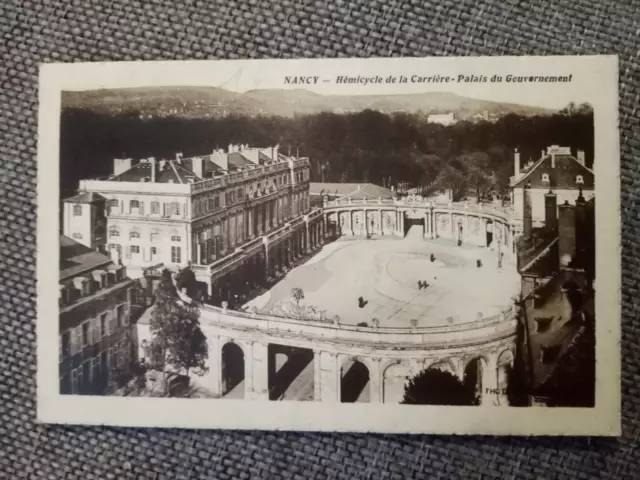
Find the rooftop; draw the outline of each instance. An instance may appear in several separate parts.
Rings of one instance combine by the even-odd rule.
[[[567,188],[576,189],[580,187],[591,191],[594,187],[594,175],[592,170],[586,167],[583,163],[584,161],[583,152],[578,152],[582,157],[582,161],[570,154],[568,147],[561,147],[554,146],[547,148],[546,152],[539,160],[527,167],[521,168],[519,179],[513,179],[512,187],[524,187],[527,183],[533,188]],[[578,175],[582,175],[583,183],[579,184],[575,181]],[[548,180],[543,181],[546,173]]]
[[[61,281],[77,275],[82,272],[88,271],[99,267],[103,267],[107,264],[111,263],[111,259],[107,256],[83,245],[66,236],[60,235],[60,279]]]
[[[155,180],[156,183],[189,183],[189,181],[198,178],[192,170],[181,164],[175,161],[168,161],[160,165],[158,169]],[[110,178],[111,181],[128,182],[132,182],[151,181],[151,168],[153,164],[148,162],[141,162],[134,165],[129,169],[121,173]]]
[[[97,201],[106,200],[104,196],[94,192],[81,192],[74,196],[69,198],[65,199],[65,202],[76,203],[92,203]]]
[[[395,193],[389,189],[370,183],[314,183],[313,181],[310,185],[310,195],[315,195],[356,199],[372,198],[391,199],[395,197]]]

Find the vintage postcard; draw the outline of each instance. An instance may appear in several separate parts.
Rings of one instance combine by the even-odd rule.
[[[38,183],[38,417],[41,422],[161,427],[532,435],[618,435],[620,431],[620,210],[617,58],[612,56],[205,61],[50,64],[41,66]]]

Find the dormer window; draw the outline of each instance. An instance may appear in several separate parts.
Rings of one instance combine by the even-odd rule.
[[[548,173],[542,173],[542,179],[541,179],[543,183],[548,183],[550,182],[549,175]]]
[[[582,175],[577,175],[576,178],[576,184],[584,184],[584,180]]]

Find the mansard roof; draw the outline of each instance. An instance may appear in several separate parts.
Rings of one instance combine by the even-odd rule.
[[[106,198],[98,193],[90,192],[81,192],[76,195],[72,197],[66,199],[63,201],[70,203],[93,203],[93,202],[106,200]]]
[[[107,265],[112,260],[107,256],[81,244],[66,236],[60,234],[60,279],[61,281],[83,272]]]
[[[188,178],[197,178],[194,172],[185,166],[175,161],[166,161],[161,171],[159,160],[156,164],[156,174],[155,183],[188,183]],[[152,163],[146,162],[140,162],[127,170],[110,178],[109,181],[132,182],[139,182],[151,178],[151,169]]]
[[[512,184],[514,188],[523,188],[528,182],[532,188],[578,189],[581,185],[584,190],[594,190],[594,176],[593,171],[580,163],[574,156],[566,154],[554,154],[552,159],[552,154],[547,154],[525,171],[521,172],[522,176]],[[583,183],[579,184],[575,181],[578,175],[582,175]],[[548,175],[549,182],[543,182],[544,174]]]

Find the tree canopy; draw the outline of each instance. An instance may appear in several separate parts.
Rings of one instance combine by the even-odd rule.
[[[150,322],[150,330],[156,345],[163,350],[165,371],[169,369],[176,373],[188,375],[190,371],[201,376],[206,370],[206,361],[208,357],[208,350],[206,338],[200,327],[199,320],[199,309],[195,303],[188,304],[182,301],[179,297],[169,271],[165,270],[155,293],[155,300]]]
[[[87,110],[67,108],[61,114],[61,137],[62,193],[67,194],[77,188],[78,179],[112,174],[113,158],[175,158],[176,152],[182,152],[185,157],[208,154],[217,148],[226,148],[230,142],[262,147],[279,144],[281,153],[299,154],[311,158],[311,181],[344,182],[370,182],[385,186],[406,184],[410,188],[428,190],[447,188],[457,198],[467,194],[482,196],[491,191],[504,191],[513,172],[513,149],[519,148],[522,163],[538,159],[541,150],[552,144],[584,149],[587,166],[593,163],[593,113],[589,105],[570,105],[555,114],[528,116],[513,113],[507,114],[494,121],[462,121],[446,126],[428,122],[426,114],[388,113],[370,110],[342,114],[327,112],[292,117],[231,115],[217,118],[181,118],[175,117],[143,119],[133,114],[106,115]]]
[[[475,405],[475,400],[474,391],[466,386],[455,376],[449,372],[434,368],[421,371],[406,384],[402,404],[454,405]]]

